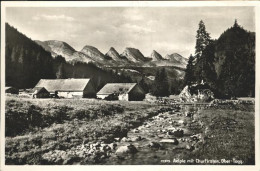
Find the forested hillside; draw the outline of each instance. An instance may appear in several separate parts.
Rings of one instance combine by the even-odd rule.
[[[24,35],[8,24],[6,24],[6,52],[5,56],[6,66],[6,85],[10,86],[14,86],[20,88],[27,88],[32,86],[36,84],[39,80],[39,78],[55,78],[55,75],[52,69],[52,61],[53,63],[52,57],[50,53],[45,51],[42,47],[38,45]]]
[[[91,63],[74,62],[72,63],[66,62],[62,56],[58,56],[53,58],[50,53],[46,51],[39,45],[18,31],[13,27],[6,23],[6,53],[5,57],[6,61],[6,86],[13,86],[19,88],[31,88],[35,86],[37,82],[41,79],[64,78],[92,78],[96,88],[99,89],[107,82],[131,82],[131,79],[127,76],[123,75],[119,75],[114,72],[110,69],[103,69],[98,67]]]
[[[234,25],[223,33],[221,35],[217,40],[212,40],[209,35],[206,31],[203,21],[200,21],[199,28],[197,34],[197,39],[195,56],[190,56],[186,71],[185,79],[185,83],[189,85],[195,82],[199,83],[203,80],[204,82],[208,83],[211,88],[214,92],[217,97],[229,97],[250,96],[254,96],[255,88],[255,33],[249,32],[247,31],[235,21]]]

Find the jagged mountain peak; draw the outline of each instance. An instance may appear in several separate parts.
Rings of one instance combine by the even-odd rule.
[[[130,61],[135,62],[142,62],[146,61],[146,59],[142,53],[141,53],[139,49],[128,47],[126,48],[125,49],[121,55],[122,56],[126,58]]]
[[[82,50],[85,49],[98,50],[96,47],[89,45],[85,45]]]
[[[152,58],[152,62],[153,61],[163,60],[163,58],[157,51],[153,50],[150,57]]]
[[[80,52],[81,52],[90,57],[96,61],[104,61],[102,60],[106,59],[105,55],[99,51],[96,47],[88,45],[85,45]]]
[[[111,51],[116,51],[114,47],[112,47],[108,50]]]
[[[73,54],[77,51],[67,43],[62,41],[54,40],[49,40],[45,41],[35,40],[36,43],[41,46],[47,51],[51,53],[53,57],[58,56],[56,55],[60,55],[64,57],[65,57],[66,60],[69,61],[74,59]]]
[[[184,58],[184,57],[177,53],[173,53],[171,54],[167,54],[165,58],[171,60],[176,60],[180,61],[181,60],[185,62],[186,61],[187,63],[188,59]]]
[[[115,49],[114,47],[111,47],[107,53],[106,52],[105,56],[109,57],[114,60],[120,60],[121,58],[119,54]]]
[[[67,43],[62,41],[54,40],[46,40],[48,41],[44,41],[47,45],[56,47],[57,48],[66,48],[74,52],[77,51]]]
[[[152,53],[159,53],[155,50],[153,50]]]
[[[145,57],[139,49],[131,47],[126,47],[121,56],[114,47],[110,47],[109,51],[105,54],[99,51],[99,49],[93,46],[89,45],[84,46],[81,51],[77,51],[73,48],[67,43],[62,41],[54,40],[42,41],[36,40],[35,42],[43,47],[47,51],[51,52],[52,56],[60,55],[65,57],[66,61],[70,61],[93,62],[107,66],[113,65],[119,66],[117,65],[125,66],[132,65],[136,65],[159,66],[168,66],[173,65],[175,66],[186,67],[187,59],[183,57],[177,53],[175,53],[168,55],[164,58],[155,50],[152,51],[151,56]]]
[[[165,59],[170,61],[183,68],[185,68],[187,64],[188,60],[189,59],[185,58],[179,54],[178,53],[174,53],[169,55],[168,53],[165,57]]]

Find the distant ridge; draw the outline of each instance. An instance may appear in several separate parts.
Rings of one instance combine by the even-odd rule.
[[[99,51],[99,49],[93,46],[87,45],[84,46],[81,51],[77,51],[71,46],[67,43],[62,41],[54,40],[43,41],[35,40],[36,43],[41,46],[47,51],[51,53],[53,57],[60,55],[64,57],[66,61],[78,61],[87,63],[91,62],[95,63],[100,66],[122,66],[120,67],[127,66],[142,66],[146,67],[163,66],[175,66],[185,68],[187,64],[187,59],[176,53],[174,53],[163,58],[156,50],[153,50],[150,56],[145,57],[139,49],[128,47],[120,54],[119,54],[114,47],[111,47],[107,53],[105,54]]]

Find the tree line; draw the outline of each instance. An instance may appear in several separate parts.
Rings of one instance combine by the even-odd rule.
[[[169,78],[167,70],[164,68],[160,68],[162,69],[157,69],[156,73],[155,78],[152,83],[148,83],[143,75],[142,79],[137,83],[144,89],[146,93],[150,93],[155,96],[160,97],[168,96],[171,95],[178,94],[181,92],[183,84],[183,80],[177,77],[172,79]]]
[[[119,74],[114,71],[110,69],[106,69],[98,67],[93,63],[86,63],[74,61],[75,62],[66,62],[65,58],[61,56],[57,56],[53,58],[50,53],[46,51],[40,46],[32,40],[21,33],[18,30],[6,23],[6,44],[5,65],[6,71],[6,86],[11,86],[22,89],[25,88],[31,88],[35,86],[40,79],[70,78],[91,78],[97,90],[101,89],[106,83],[111,82],[132,82],[131,78],[123,73],[119,75]]]
[[[200,83],[202,80],[208,84],[210,88],[214,93],[216,97],[222,98],[226,98],[246,96],[254,96],[255,90],[255,33],[247,31],[241,26],[235,21],[233,26],[220,35],[220,37],[216,40],[211,39],[210,34],[206,30],[204,22],[200,21],[197,33],[196,40],[195,55],[190,55],[185,73],[184,85],[191,85],[195,83]]]

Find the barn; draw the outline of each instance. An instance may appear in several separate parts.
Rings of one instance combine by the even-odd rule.
[[[145,93],[144,91],[138,84],[134,83],[108,83],[97,93],[97,97],[101,99],[114,100],[134,101],[142,101],[145,97]]]
[[[50,93],[43,87],[36,87],[32,89],[31,89],[29,93],[30,94],[32,98],[49,98],[50,97]]]
[[[5,87],[5,93],[8,94],[19,94],[19,90],[13,87]]]
[[[77,79],[72,78],[68,79],[41,79],[35,87],[44,87],[49,93],[50,91],[51,96],[57,96],[63,98],[80,98],[84,97],[85,98],[89,98],[96,97],[96,92],[92,84],[90,79]]]

